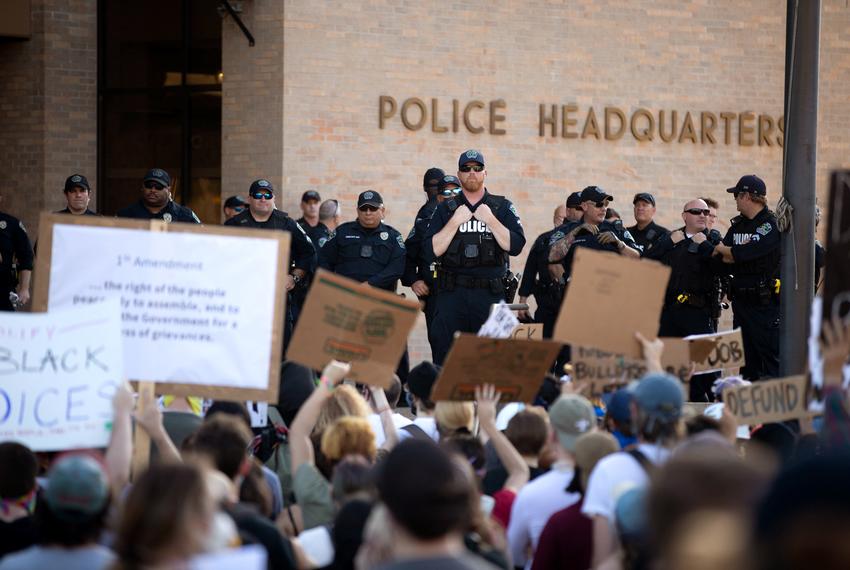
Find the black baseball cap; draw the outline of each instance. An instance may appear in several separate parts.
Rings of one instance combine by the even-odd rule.
[[[652,205],[652,206],[656,206],[656,202],[654,196],[651,194],[646,192],[636,193],[633,199],[633,204],[635,204],[639,201],[644,201]]]
[[[383,205],[383,200],[379,193],[372,190],[367,190],[359,195],[357,205],[358,209],[364,205],[369,205],[375,207],[379,207]]]
[[[601,188],[597,186],[588,186],[582,190],[580,197],[581,202],[589,201],[596,202],[600,202],[606,199],[613,201],[615,199]]]
[[[436,167],[430,167],[425,173],[423,179],[423,188],[433,188],[437,187],[440,183],[441,179],[445,176],[445,172],[441,169]]]
[[[735,187],[726,189],[728,193],[737,193],[746,192],[760,196],[766,196],[766,185],[762,179],[755,175],[745,175],[739,179]]]
[[[304,192],[301,198],[301,202],[305,202],[313,200],[317,201],[321,201],[321,198],[318,192],[314,190],[309,190]]]
[[[259,191],[268,191],[274,193],[274,188],[270,181],[263,179],[253,181],[249,189],[249,195]]]
[[[228,198],[224,203],[224,208],[245,208],[246,204],[245,200],[239,196],[235,195]]]
[[[579,192],[572,192],[568,197],[566,201],[566,208],[579,208],[582,202],[581,193]]]
[[[459,179],[453,175],[446,175],[441,178],[439,185],[439,191],[442,193],[448,186],[453,184],[460,188],[461,186]]]
[[[460,155],[458,162],[458,168],[470,162],[474,162],[479,164],[485,167],[485,160],[483,154],[479,151],[475,149],[469,149]]]
[[[74,174],[66,179],[64,186],[64,192],[69,192],[75,187],[79,186],[89,191],[91,190],[89,183],[84,175],[78,174]]]
[[[143,182],[153,181],[158,183],[166,187],[170,187],[171,183],[170,177],[168,173],[162,169],[158,168],[153,168],[147,172],[143,179]]]

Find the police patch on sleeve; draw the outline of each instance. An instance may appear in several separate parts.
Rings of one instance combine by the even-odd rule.
[[[7,226],[7,222],[4,220],[0,220],[0,229],[5,229]]]
[[[380,233],[380,239],[384,241],[386,241],[387,240],[389,236],[388,232],[385,231]]]
[[[396,239],[399,245],[402,249],[405,249],[405,245],[401,235],[400,234],[396,236]]]
[[[628,230],[624,230],[623,233],[624,237],[630,240],[635,241],[633,237]]]
[[[318,241],[318,246],[321,248],[328,240],[328,238],[324,237],[320,237]]]
[[[564,232],[560,231],[555,231],[550,237],[549,241],[549,245],[552,245],[558,241],[564,238],[565,236]]]
[[[772,228],[771,224],[766,222],[760,226],[756,229],[756,233],[765,236],[772,230]]]
[[[509,208],[509,210],[514,214],[519,224],[522,225],[520,217],[514,205],[510,203]]]

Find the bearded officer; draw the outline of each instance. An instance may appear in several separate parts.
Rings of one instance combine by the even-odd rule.
[[[462,189],[461,193],[437,206],[425,237],[426,252],[439,262],[436,304],[431,336],[440,340],[432,356],[435,364],[442,364],[448,352],[455,332],[477,332],[488,317],[491,305],[505,299],[504,278],[508,269],[509,256],[520,255],[526,241],[517,211],[506,197],[490,194],[485,185],[486,178],[485,161],[482,152],[472,149],[461,154],[458,161],[458,176]]]

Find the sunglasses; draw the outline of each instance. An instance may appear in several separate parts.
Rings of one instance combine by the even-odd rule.
[[[442,191],[441,190],[441,195],[445,197],[450,197],[456,195],[460,192],[460,188],[456,188],[452,189],[446,189]]]
[[[685,210],[686,213],[697,216],[702,215],[709,216],[710,212],[710,210],[706,209],[693,208]]]
[[[274,196],[272,192],[266,191],[260,192],[254,192],[250,194],[251,198],[258,200],[264,199],[268,200],[272,200]]]
[[[600,208],[607,207],[609,202],[607,201],[600,201],[594,203],[595,207]]]
[[[246,208],[243,206],[238,206],[231,208],[237,213],[241,213]]]
[[[358,210],[365,212],[374,212],[378,210],[379,208],[375,206],[369,205],[363,205],[358,208]]]
[[[149,189],[163,190],[166,187],[161,184],[157,182],[153,181],[148,181],[144,182],[144,188]]]
[[[464,165],[459,168],[460,172],[468,173],[470,171],[478,173],[482,172],[484,169],[483,165],[476,164],[474,165]]]

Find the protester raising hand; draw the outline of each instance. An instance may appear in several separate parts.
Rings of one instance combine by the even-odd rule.
[[[137,410],[133,415],[137,425],[141,427],[148,435],[157,448],[161,461],[178,462],[182,461],[181,457],[179,452],[164,428],[163,421],[163,414],[156,402],[153,392],[143,392],[140,398],[140,410]]]
[[[496,406],[500,398],[498,393],[493,385],[487,384],[482,386],[476,386],[475,395],[478,408],[478,415],[480,428],[493,444],[494,448],[508,475],[503,488],[517,493],[528,481],[530,476],[530,470],[520,454],[506,436],[496,427]]]
[[[661,358],[664,347],[663,341],[656,339],[651,341],[647,339],[639,332],[635,332],[635,337],[641,345],[644,359],[646,361],[648,373],[659,372],[665,372],[661,363]]]

